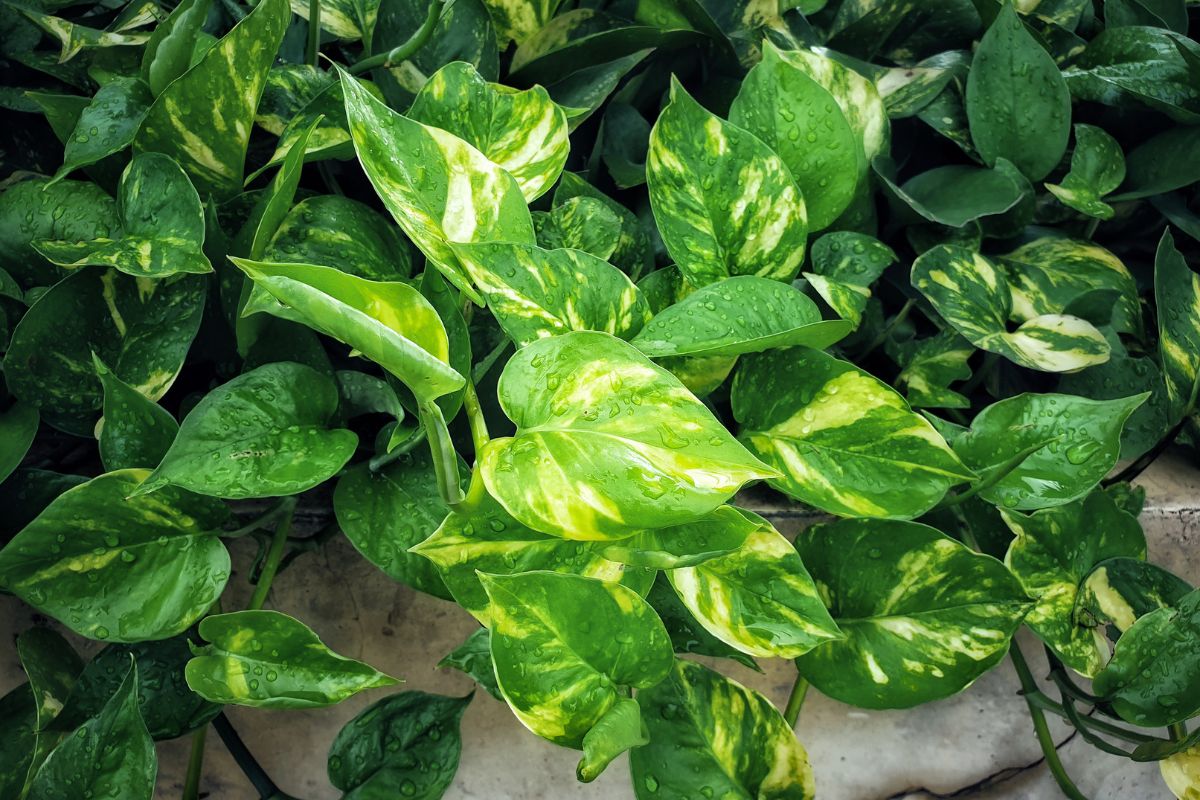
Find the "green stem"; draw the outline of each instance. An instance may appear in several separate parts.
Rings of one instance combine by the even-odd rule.
[[[425,429],[431,452],[438,488],[444,502],[453,510],[461,504],[464,498],[460,483],[457,454],[454,448],[443,416],[439,406],[434,401],[423,401],[419,407],[419,416]]]
[[[803,676],[798,674],[793,684],[783,715],[790,728],[794,728],[796,724],[810,684]]]
[[[192,739],[184,786],[182,794],[182,800],[198,800],[199,794],[199,784],[202,772],[204,752],[208,728],[207,723],[192,734]]]
[[[905,321],[915,306],[915,300],[909,298],[897,313],[878,335],[873,339],[863,351],[858,354],[858,358],[861,359],[872,352],[878,347],[886,341],[895,328]]]
[[[1134,744],[1139,744],[1166,741],[1158,737],[1138,733],[1100,719],[1088,716],[1080,716],[1081,722],[1090,729],[1101,732]],[[1069,720],[1070,716],[1062,705],[1052,700],[1043,693],[1039,691],[1032,694],[1025,694],[1026,700],[1033,703],[1043,710]]]
[[[1168,735],[1172,741],[1181,741],[1187,738],[1188,734],[1186,724],[1181,722],[1168,726]]]
[[[219,535],[223,538],[237,538],[254,532],[266,526],[277,518],[288,502],[289,498],[285,498],[257,517],[241,527],[228,531],[222,531]]]
[[[241,739],[225,714],[221,713],[212,721],[212,725],[225,745],[230,754],[263,800],[297,800],[289,795],[283,793],[262,768]]]
[[[426,16],[420,27],[406,42],[386,52],[364,58],[352,65],[347,71],[352,75],[358,75],[373,69],[382,67],[386,68],[406,60],[412,56],[428,42],[434,31],[445,3],[441,0],[430,0]]]
[[[474,382],[468,377],[464,393],[463,404],[466,411],[471,432],[475,458],[477,462],[482,450],[489,440],[489,433],[476,390]]]
[[[392,449],[386,453],[374,456],[368,461],[369,471],[376,472],[410,452],[425,440],[426,436],[424,426],[418,426],[407,439],[403,440]]]
[[[1071,800],[1089,800],[1079,790],[1066,772],[1058,753],[1042,709],[1028,696],[1039,691],[1035,681],[1017,643],[1013,640],[1009,654],[1020,681],[1033,724],[1036,735],[1047,765],[1064,795]]]
[[[309,0],[309,8],[306,55],[306,64],[316,67],[318,61],[320,34],[321,8],[319,0]]]
[[[1096,232],[1101,221],[1099,218],[1092,218],[1085,229],[1084,232],[1083,239],[1092,240]]]
[[[1000,465],[990,474],[961,493],[947,497],[939,504],[939,508],[949,508],[960,504],[997,484],[1018,467],[1031,455],[1049,444],[1053,439],[1032,445],[1023,449]]]
[[[247,606],[248,610],[257,610],[263,607],[270,591],[271,585],[279,568],[291,528],[296,501],[296,497],[289,497],[286,512],[280,518],[273,533],[271,543],[262,567],[255,589]]]

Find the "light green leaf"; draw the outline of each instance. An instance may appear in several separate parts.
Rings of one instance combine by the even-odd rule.
[[[930,527],[910,522],[878,520],[844,520],[807,529],[795,543],[845,639],[827,642],[797,660],[797,668],[820,692],[842,702],[866,708],[907,708],[958,693],[1002,659],[1029,605],[1018,581],[995,558],[979,554]]]
[[[840,231],[824,235],[814,243],[811,250],[812,272],[802,273],[809,283],[837,314],[857,327],[860,323],[870,295],[870,287],[890,264],[898,260],[895,252],[888,246],[868,235],[849,231]]]
[[[407,114],[410,119],[428,126],[440,128],[466,141],[515,178],[526,200],[532,201],[548,190],[555,182],[565,163],[569,148],[567,121],[562,110],[539,85],[523,91],[485,81],[470,64],[459,61],[448,64],[432,76],[421,89]]]
[[[1190,584],[1162,568],[1139,558],[1116,557],[1099,563],[1081,584],[1076,605],[1081,611],[1080,616],[1098,626],[1111,624],[1123,634],[1140,618],[1158,609],[1176,607],[1193,588]]]
[[[377,363],[407,385],[419,399],[435,399],[461,387],[465,379],[449,365],[449,346],[444,325],[432,305],[414,288],[404,283],[369,281],[329,267],[300,264],[279,265],[234,258],[234,263],[279,302],[246,305],[245,314],[262,311],[307,325],[348,345]]]
[[[646,597],[664,623],[671,638],[673,646],[678,653],[688,653],[730,659],[756,671],[761,671],[754,659],[713,636],[696,620],[671,587],[664,573],[660,573]]]
[[[216,535],[229,513],[221,503],[169,487],[150,496],[130,496],[149,473],[145,469],[110,472],[64,492],[0,552],[0,586],[82,635],[93,639],[122,642],[167,638],[183,631],[207,611],[220,595],[230,571],[229,555]]]
[[[353,275],[374,280],[399,280],[409,277],[412,269],[409,244],[398,228],[366,205],[340,195],[323,195],[304,199],[295,205],[279,225],[263,255],[263,260],[270,262],[312,264],[332,267]]]
[[[137,78],[117,78],[99,88],[88,106],[83,109],[71,134],[67,139],[63,163],[56,174],[55,180],[63,178],[75,169],[95,163],[108,156],[121,151],[131,144],[154,98],[145,82]]]
[[[360,0],[320,0],[319,24],[322,29],[329,32],[339,39],[351,41],[363,39],[374,29],[379,4],[379,0],[368,0],[364,3]],[[302,19],[309,20],[309,3],[305,0],[291,0],[291,10]]]
[[[342,74],[346,112],[355,149],[371,183],[399,225],[445,277],[475,301],[483,303],[449,245],[456,242],[498,241],[531,244],[535,241],[531,219],[517,180],[471,145],[439,128],[426,126],[395,113],[366,90],[357,79]]]
[[[1178,798],[1188,798],[1200,791],[1200,747],[1193,746],[1171,755],[1159,761],[1159,766],[1162,778],[1168,789]]]
[[[539,31],[554,15],[562,0],[483,0],[495,22],[502,44],[509,39],[514,39],[520,44]]]
[[[212,266],[203,252],[205,231],[204,214],[199,196],[184,172],[170,157],[157,153],[141,153],[136,155],[122,174],[118,194],[119,235],[89,240],[38,240],[33,243],[35,248],[50,261],[64,267],[108,266],[135,277],[160,278],[179,273],[212,273]]]
[[[139,467],[152,469],[158,465],[174,439],[179,427],[171,414],[117,377],[98,357],[93,357],[93,363],[104,390],[103,415],[97,436],[102,463],[108,471]]]
[[[1013,293],[1004,275],[985,257],[968,249],[952,245],[939,245],[923,253],[912,265],[912,283],[930,302],[942,318],[973,344],[987,351],[997,353],[1021,366],[1048,372],[1067,372],[1107,361],[1111,348],[1100,332],[1080,318],[1059,313],[1043,314],[1029,318],[1013,332],[1008,331],[1008,319],[1014,314]]]
[[[1169,227],[1163,234],[1156,253],[1154,279],[1155,296],[1158,312],[1159,353],[1166,385],[1172,423],[1188,413],[1195,405],[1200,378],[1200,277],[1193,271],[1175,246]]]
[[[968,398],[949,388],[952,383],[970,378],[972,373],[967,363],[976,350],[959,334],[952,330],[927,338],[889,347],[888,354],[896,353],[902,368],[895,381],[896,385],[905,389],[907,402],[914,408],[969,408],[970,402]]]
[[[120,230],[115,201],[98,186],[90,182],[64,181],[51,184],[48,179],[32,178],[14,184],[0,194],[0,264],[23,287],[48,286],[58,281],[65,273],[50,264],[32,247],[32,242],[40,239],[88,240],[110,236]]]
[[[666,574],[676,593],[697,621],[714,637],[745,653],[765,657],[796,658],[826,641],[841,637],[805,567],[792,545],[766,521],[745,512],[758,525],[737,551],[689,567],[673,569]]]
[[[454,245],[453,250],[486,299],[501,326],[519,348],[542,338],[580,330],[602,331],[625,339],[635,335],[650,318],[650,310],[636,286],[620,271],[601,259],[579,250],[564,249],[548,250],[530,245],[502,243]]]
[[[186,354],[200,324],[207,286],[203,278],[193,275],[181,275],[153,281],[137,279],[113,270],[85,269],[72,274],[41,295],[15,328],[3,365],[9,388],[18,399],[37,405],[45,422],[76,435],[90,437],[102,405],[102,390],[92,362],[93,353],[111,368],[122,380],[153,401],[167,392],[182,366]],[[56,354],[52,360],[43,356],[49,352]]]
[[[493,613],[477,573],[512,574],[542,570],[578,575],[605,581],[623,583],[641,594],[648,590],[655,576],[652,571],[615,562],[604,557],[604,544],[568,540],[534,531],[514,520],[493,498],[485,495],[474,509],[451,512],[428,539],[411,548],[411,552],[427,558],[437,566],[455,600],[484,625],[492,625]]]
[[[596,779],[611,762],[625,751],[648,744],[649,740],[638,702],[630,698],[620,698],[583,737],[582,746],[584,754],[577,766],[576,775],[580,782],[590,782]]]
[[[974,417],[970,430],[955,438],[953,445],[956,454],[986,482],[1022,452],[1039,444],[1045,445],[1027,457],[997,482],[980,492],[982,498],[1009,509],[1029,510],[1062,505],[1084,496],[1113,468],[1119,455],[1121,429],[1131,413],[1146,400],[1147,394],[1107,401],[1096,401],[1068,395],[1048,394],[1023,394],[994,403]]]
[[[517,353],[506,366],[498,384],[499,403],[518,428],[515,436],[491,440],[480,455],[480,468],[489,492],[518,520],[536,530],[568,538],[591,540],[621,539],[643,529],[669,526],[695,520],[719,507],[745,482],[778,475],[740,446],[711,413],[668,372],[655,365],[632,346],[601,332],[572,332],[533,343]]]
[[[208,16],[212,0],[182,0],[165,20],[152,32],[144,50],[141,63],[141,77],[148,85],[155,96],[160,95],[168,85],[187,71],[190,66],[196,41]]]
[[[649,688],[660,682],[669,672],[674,659],[668,635],[653,609],[635,592],[621,584],[550,572],[529,572],[513,575],[479,575],[492,605],[491,648],[500,692],[521,722],[537,735],[568,747],[580,748],[588,731],[598,724],[623,695],[621,687]]]
[[[170,484],[215,497],[238,498],[286,496],[312,488],[335,474],[352,456],[359,438],[351,431],[328,427],[337,405],[337,390],[331,378],[311,368],[291,361],[265,364],[210,391],[184,419],[177,436],[159,466],[138,491],[140,495]]]
[[[211,48],[196,65],[164,87],[149,111],[135,139],[135,152],[161,152],[175,159],[189,175],[202,193],[224,198],[240,192],[246,151],[257,106],[290,17],[287,0],[263,0],[240,22]]]
[[[20,464],[29,450],[37,433],[40,419],[36,406],[18,401],[0,413],[0,482],[7,478]]]
[[[816,796],[813,776],[807,755],[783,717],[765,697],[703,666],[679,659],[668,677],[656,686],[637,693],[650,736],[650,744],[631,750],[630,761],[634,793],[638,800],[682,800],[696,796],[698,784],[712,789],[714,797],[765,800],[811,800]]]
[[[731,356],[799,345],[823,349],[837,342],[852,330],[851,324],[840,320],[821,320],[818,308],[806,295],[784,282],[747,275],[723,279],[699,289],[656,315],[631,342],[652,359],[670,356]]]
[[[622,221],[612,209],[602,200],[587,195],[571,198],[553,208],[550,212],[532,212],[538,245],[545,249],[567,248],[581,250],[604,260],[610,260],[622,240]]]
[[[341,729],[330,748],[328,766],[329,781],[351,800],[393,797],[410,797],[428,800],[440,798],[449,787],[458,767],[462,745],[460,731],[461,718],[472,697],[454,698],[414,691],[395,694],[369,706]]]
[[[665,247],[689,281],[697,288],[731,275],[755,275],[790,281],[802,263],[808,227],[805,199],[780,157],[754,135],[707,112],[675,81],[671,87],[670,101],[651,130],[646,175],[651,204]]]
[[[764,524],[757,517],[729,506],[721,506],[710,514],[694,522],[663,528],[651,529],[608,544],[602,550],[605,557],[620,563],[656,569],[669,570],[694,566],[738,550]]]
[[[1046,188],[1063,204],[1088,216],[1104,220],[1111,219],[1115,210],[1100,199],[1115,190],[1125,178],[1125,159],[1118,142],[1100,127],[1079,123],[1074,126],[1075,146],[1072,153],[1070,170],[1059,184],[1045,183]]]
[[[1086,498],[1028,515],[1002,509],[1001,514],[1016,536],[1007,553],[1005,563],[1036,602],[1025,621],[1065,664],[1086,677],[1094,678],[1109,657],[1108,644],[1103,632],[1082,612],[1082,582],[1102,560],[1118,557],[1145,559],[1146,539],[1136,518],[1122,511],[1104,491],[1094,491]]]
[[[730,121],[758,137],[777,153],[798,185],[807,210],[808,226],[813,231],[825,229],[849,206],[858,183],[866,175],[866,162],[862,138],[846,117],[836,98],[817,80],[810,76],[807,62],[793,53],[780,50],[768,41],[764,43],[762,61],[750,70],[731,106]]]
[[[846,362],[809,348],[794,348],[744,359],[730,392],[733,412],[741,427],[739,438],[755,453],[784,473],[770,482],[775,488],[825,511],[839,515],[911,518],[932,509],[950,487],[973,477],[926,420],[911,410],[899,394],[877,379]]]
[[[28,789],[28,800],[72,800],[79,797],[119,797],[131,800],[151,800],[154,794],[157,760],[155,749],[139,710],[138,704],[136,664],[128,663],[125,679],[97,715],[86,722],[51,753],[38,771]]]
[[[194,648],[195,656],[186,664],[185,677],[192,690],[212,702],[266,708],[312,708],[336,704],[364,690],[397,684],[398,680],[382,673],[362,662],[339,655],[328,648],[311,629],[289,615],[269,610],[251,610],[207,616],[199,624],[199,635],[210,644]]]

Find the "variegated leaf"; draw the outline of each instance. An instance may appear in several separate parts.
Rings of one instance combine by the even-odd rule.
[[[1014,331],[1008,331],[1008,319],[1013,313],[1013,294],[1003,273],[981,254],[954,245],[939,245],[923,253],[912,265],[912,283],[931,303],[943,319],[977,347],[1001,355],[1021,366],[1048,372],[1067,372],[1108,361],[1110,347],[1103,335],[1089,323],[1077,317],[1056,313],[1038,315],[1028,319]]]
[[[824,235],[814,243],[811,249],[812,272],[802,273],[808,282],[839,316],[858,327],[870,295],[870,287],[890,264],[897,260],[895,251],[870,235],[847,231],[840,231]]]
[[[1063,313],[1075,301],[1090,291],[1111,290],[1119,295],[1113,311],[1111,323],[1118,332],[1141,336],[1141,312],[1138,289],[1132,276],[1119,258],[1104,248],[1087,241],[1059,238],[1042,237],[1029,242],[1010,252],[995,258],[1004,269],[1012,297],[1011,320],[1022,323],[1042,315]]]
[[[340,39],[351,41],[365,38],[374,28],[380,0],[320,0],[320,27]],[[309,18],[309,3],[305,0],[291,0],[291,10],[306,22]]]
[[[178,431],[178,424],[171,414],[117,377],[99,358],[93,355],[93,364],[102,385],[104,394],[103,415],[96,434],[102,463],[107,471],[129,468],[154,468],[159,464]]]
[[[567,248],[581,250],[604,260],[610,260],[617,248],[622,238],[622,221],[605,202],[595,197],[581,196],[571,198],[557,205],[549,212],[531,212],[539,247],[547,249]]]
[[[645,172],[651,204],[665,247],[689,281],[697,288],[731,275],[753,275],[788,281],[796,275],[802,262],[808,227],[805,199],[781,158],[752,133],[714,116],[692,99],[677,81],[672,83],[670,99],[651,132]]]
[[[1166,385],[1172,423],[1185,416],[1194,408],[1200,383],[1200,277],[1189,266],[1175,245],[1171,231],[1166,229],[1159,243],[1155,260],[1155,298],[1158,310],[1159,353]]]
[[[1200,745],[1195,745],[1187,749],[1169,756],[1159,761],[1160,773],[1169,790],[1180,800],[1195,800],[1200,797]]]
[[[265,87],[255,114],[255,123],[275,136],[281,136],[289,122],[317,97],[337,82],[333,75],[309,64],[278,64],[269,71]]]
[[[465,379],[449,365],[449,344],[444,326],[436,311],[419,291],[404,283],[371,281],[332,268],[302,264],[277,265],[235,258],[230,259],[274,299],[259,305],[247,305],[245,314],[263,311],[282,318],[300,322],[347,344],[377,363],[407,385],[419,399],[435,399],[461,387]]]
[[[137,152],[161,152],[174,158],[189,175],[202,193],[226,198],[241,190],[245,156],[257,105],[266,84],[266,78],[291,16],[287,0],[263,0],[193,67],[164,88],[151,107],[136,136],[134,146]]]
[[[628,274],[636,277],[653,264],[650,241],[645,228],[633,212],[572,172],[563,172],[553,197],[554,209],[567,205],[573,198],[586,198],[599,201],[616,215],[620,222],[620,235],[609,260]]]
[[[1078,122],[1074,127],[1075,145],[1071,158],[1070,172],[1057,184],[1045,183],[1046,188],[1063,204],[1088,216],[1103,220],[1111,219],[1115,213],[1112,207],[1100,199],[1115,190],[1125,178],[1125,160],[1119,142],[1101,128]]]
[[[624,695],[620,687],[650,688],[669,674],[674,658],[668,634],[652,608],[635,592],[620,584],[572,575],[539,571],[510,575],[479,575],[492,605],[491,648],[499,689],[518,719],[535,734],[561,745],[580,749],[586,735]]]
[[[268,610],[250,610],[207,616],[199,624],[199,635],[209,644],[193,647],[195,655],[185,666],[185,675],[189,688],[212,702],[264,708],[311,708],[332,705],[367,689],[395,685],[399,681],[360,661],[342,656],[329,649],[310,628],[286,614]]]
[[[570,146],[566,119],[562,110],[539,85],[523,91],[485,81],[472,65],[457,60],[443,67],[426,82],[407,113],[409,118],[425,125],[443,129],[468,142],[514,177],[527,201],[536,199],[553,185],[565,163]]]
[[[628,538],[609,543],[601,550],[606,557],[619,563],[656,569],[668,570],[691,567],[738,550],[765,523],[757,516],[730,506],[721,506],[710,514],[694,522],[643,531]]]
[[[1009,509],[1030,510],[1066,504],[1087,494],[1115,465],[1120,451],[1120,432],[1131,413],[1147,399],[1148,393],[1109,401],[1096,401],[1068,394],[1024,394],[999,401],[987,407],[975,417],[969,430],[954,438],[954,452],[989,485],[979,493],[986,500]],[[1015,466],[1010,462],[1041,444]],[[1005,471],[1005,476],[993,483],[990,479],[998,471]]]
[[[535,241],[531,219],[518,183],[513,177],[465,141],[441,129],[427,126],[395,113],[363,87],[358,80],[342,72],[346,112],[356,152],[373,186],[399,225],[448,280],[477,302],[483,302],[449,245],[456,242],[500,241],[529,244]]]
[[[429,538],[411,548],[411,552],[428,559],[439,569],[454,599],[484,625],[492,625],[492,610],[478,574],[506,575],[534,571],[551,571],[622,583],[642,594],[648,591],[654,578],[654,572],[643,568],[627,566],[604,557],[604,544],[572,541],[533,531],[515,520],[490,496],[486,495],[473,509],[451,512]]]
[[[185,72],[192,64],[193,55],[198,51],[202,28],[207,19],[212,4],[211,0],[182,0],[165,20],[154,28],[143,52],[141,64],[141,77],[149,86],[155,96],[160,95],[165,87]]]
[[[80,114],[74,128],[66,139],[63,163],[55,175],[54,180],[60,180],[76,169],[96,163],[109,156],[123,150],[131,144],[154,98],[148,85],[140,79],[119,77],[102,86]]]
[[[895,381],[897,386],[905,389],[907,402],[914,408],[970,408],[969,398],[949,388],[952,383],[969,379],[972,373],[967,361],[977,350],[955,331],[949,330],[928,338],[897,344],[887,341],[888,353],[903,367]]]
[[[1142,616],[1162,608],[1175,607],[1193,588],[1190,584],[1164,569],[1142,559],[1119,557],[1100,562],[1086,578],[1080,588],[1077,606],[1095,625],[1112,625],[1120,632],[1125,632]]]
[[[765,697],[703,666],[689,661],[677,660],[669,676],[656,686],[637,693],[650,736],[650,744],[631,750],[630,763],[636,800],[693,800],[704,786],[717,798],[755,798],[759,800],[811,800],[816,796],[813,776],[806,752],[783,717]]]
[[[802,70],[825,89],[834,100],[859,142],[866,161],[859,167],[860,178],[866,175],[868,163],[878,155],[887,151],[890,137],[889,117],[879,92],[871,80],[842,63],[813,49],[779,50],[782,58]]]
[[[637,700],[630,698],[620,698],[583,737],[582,744],[584,755],[577,766],[576,774],[580,782],[589,782],[598,777],[611,761],[627,750],[647,744],[649,740]]]
[[[912,518],[932,508],[950,487],[974,477],[935,430],[890,387],[855,366],[810,348],[794,348],[744,359],[736,375],[731,394],[733,413],[741,426],[739,437],[751,450],[784,474],[770,481],[775,488],[827,512],[845,516]]]
[[[135,156],[122,175],[118,193],[118,214],[122,228],[114,236],[89,240],[37,240],[34,247],[50,261],[63,267],[108,266],[135,277],[160,278],[179,273],[212,273],[212,266],[203,251],[205,231],[203,210],[199,196],[184,171],[170,157],[157,153],[142,153]]]
[[[60,43],[59,64],[67,62],[86,48],[103,48],[143,45],[149,39],[149,34],[128,32],[119,30],[101,30],[72,22],[66,19],[41,12],[33,8],[17,7],[19,11],[40,28]]]
[[[933,101],[942,91],[950,81],[965,75],[969,64],[969,53],[959,50],[951,50],[928,57],[911,66],[894,67],[881,70],[875,75],[875,86],[891,119],[907,118],[915,115]]]
[[[825,229],[851,204],[857,186],[865,176],[867,165],[861,137],[847,119],[834,96],[819,82],[809,75],[807,65],[767,41],[763,47],[762,61],[750,70],[731,106],[729,119],[763,141],[778,154],[798,185],[807,209],[808,227],[814,231]]]
[[[482,292],[501,326],[519,348],[542,338],[579,330],[601,331],[626,339],[638,333],[650,318],[649,307],[635,285],[620,271],[601,259],[580,250],[564,249],[549,250],[530,245],[502,243],[479,243],[452,247],[459,261]]]
[[[821,320],[818,308],[806,295],[789,285],[775,280],[747,275],[727,278],[703,287],[657,314],[633,340],[633,344],[651,358],[674,356],[731,356],[799,345],[824,350],[851,332],[851,324],[840,320]]]
[[[512,516],[533,529],[573,539],[602,540],[623,538],[643,529],[664,527],[694,520],[716,509],[748,481],[779,475],[738,444],[706,407],[665,370],[653,364],[634,347],[605,333],[571,332],[529,344],[510,359],[497,385],[500,404],[517,426],[516,436],[491,440],[481,453],[480,468],[488,489]]]
[[[1065,664],[1086,677],[1093,678],[1108,660],[1109,646],[1103,631],[1083,611],[1080,604],[1082,584],[1097,564],[1106,559],[1120,557],[1143,559],[1146,554],[1146,540],[1137,519],[1121,510],[1104,491],[1094,491],[1086,498],[1028,515],[1004,509],[1000,512],[1015,536],[1004,561],[1036,603],[1024,620]]]
[[[827,642],[797,660],[798,671],[823,693],[848,704],[869,708],[906,708],[958,693],[1003,658],[1029,604],[1019,583],[996,559],[975,552],[931,527],[909,522],[878,520],[846,520],[810,528],[798,537],[795,545],[845,639]]]
[[[0,196],[0,264],[22,288],[52,285],[63,277],[66,272],[49,264],[32,246],[33,241],[42,239],[67,240],[93,239],[110,236],[119,230],[119,220],[114,199],[97,185],[90,182],[66,180],[51,184],[46,178],[32,178],[10,185]]]
[[[561,0],[484,0],[484,4],[495,22],[502,44],[508,40],[513,38],[519,45],[543,28],[555,14]]]
[[[340,195],[323,195],[307,198],[296,204],[278,226],[263,254],[263,260],[279,263],[305,263],[332,267],[359,277],[383,281],[409,278],[412,269],[409,243],[398,228],[383,216],[364,204]]]
[[[666,574],[676,593],[697,621],[714,637],[747,654],[765,657],[794,658],[808,652],[821,643],[841,637],[804,565],[792,545],[766,521],[743,512],[759,524],[738,550],[694,566],[672,569]]]

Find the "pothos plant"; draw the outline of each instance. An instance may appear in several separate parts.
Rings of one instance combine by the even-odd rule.
[[[446,658],[503,701],[533,734],[581,752],[577,777],[588,782],[628,750],[636,798],[811,798],[814,774],[793,731],[807,687],[862,709],[907,708],[957,693],[1009,657],[1050,768],[1067,797],[1081,797],[1056,754],[1045,716],[1057,714],[1100,750],[1160,765],[1178,797],[1200,796],[1200,735],[1186,724],[1200,709],[1200,592],[1146,558],[1141,491],[1128,483],[1172,442],[1193,443],[1200,354],[1200,280],[1186,263],[1200,236],[1200,47],[1186,35],[1195,13],[1183,0],[940,1],[550,0],[195,0],[3,0],[5,190],[0,197],[0,312],[5,390],[0,418],[0,587],[58,623],[21,632],[15,646],[29,680],[0,700],[0,798],[151,797],[158,739],[195,737],[184,798],[197,797],[206,729],[218,731],[263,797],[284,797],[221,712],[222,705],[308,709],[399,680],[328,649],[305,622],[265,604],[287,565],[341,534],[391,579],[463,607],[482,627]],[[442,797],[458,767],[463,699],[402,690],[374,703],[338,733],[328,757],[329,780],[348,797]],[[789,540],[734,497],[755,481],[830,517]],[[794,659],[795,687],[784,709],[721,674],[720,660]],[[259,539],[249,604],[231,605],[229,539]],[[1045,644],[1053,690],[1040,690],[1013,635],[1024,625]],[[329,524],[306,537],[292,530],[294,510],[333,507]],[[85,664],[61,629],[104,646]]]

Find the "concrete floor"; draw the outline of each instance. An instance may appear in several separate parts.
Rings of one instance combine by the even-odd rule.
[[[819,796],[825,800],[927,800],[952,796],[977,800],[1048,800],[1061,796],[1044,768],[1014,673],[1007,661],[958,696],[905,712],[861,712],[810,692],[797,732],[814,765]],[[461,696],[472,690],[472,680],[454,670],[437,670],[436,663],[475,629],[474,619],[452,604],[415,593],[388,580],[340,539],[320,553],[302,558],[278,579],[268,606],[288,612],[309,624],[335,651],[356,657],[405,680],[404,688]],[[604,800],[632,798],[626,759],[617,760],[594,784],[580,785],[573,779],[578,753],[551,745],[527,732],[503,704],[480,690],[464,716],[462,761],[448,800],[554,800],[565,797]],[[332,708],[308,711],[269,711],[231,707],[227,713],[256,757],[284,790],[306,800],[338,797],[325,776],[325,752],[340,727],[362,708],[392,690],[368,692]],[[1158,462],[1142,481],[1149,493],[1143,519],[1152,559],[1197,584],[1200,576],[1200,471],[1169,457]],[[1171,800],[1154,764],[1138,764],[1101,753],[1056,725],[1064,762],[1090,800]],[[202,791],[219,800],[254,800],[257,796],[215,736],[209,736]],[[763,675],[723,660],[718,666],[728,675],[764,693],[782,707],[794,674],[789,662],[763,661]],[[184,739],[159,744],[158,799],[179,797],[190,741]],[[0,598],[0,636],[5,642],[33,623],[34,613],[12,597]],[[756,503],[757,509],[790,535],[806,520],[786,506]],[[0,694],[24,679],[11,645],[0,652]],[[244,580],[234,573],[226,607],[236,607],[249,596]],[[235,547],[235,561],[246,564],[246,549]],[[1041,652],[1025,639],[1027,655]],[[81,641],[81,651],[95,648]]]

